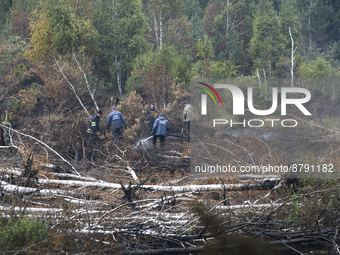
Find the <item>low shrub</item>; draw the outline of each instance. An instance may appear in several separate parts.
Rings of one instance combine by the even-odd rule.
[[[47,239],[51,230],[49,222],[41,218],[35,218],[24,217],[17,219],[11,219],[6,222],[1,224],[0,239],[0,250],[4,251],[17,250],[21,248],[28,247],[41,242]]]

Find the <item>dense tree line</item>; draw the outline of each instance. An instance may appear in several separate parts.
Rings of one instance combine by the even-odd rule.
[[[66,0],[5,0],[0,3],[1,50],[0,63],[2,81],[10,73],[17,77],[25,74],[18,66],[21,62],[26,66],[35,66],[39,64],[48,74],[51,70],[52,65],[66,77],[70,86],[82,84],[90,93],[95,104],[95,95],[101,89],[108,89],[121,98],[136,89],[140,92],[152,87],[154,91],[149,99],[165,106],[169,103],[168,95],[173,85],[185,87],[191,78],[208,77],[226,78],[244,76],[256,76],[260,79],[298,77],[338,77],[340,64],[340,2],[335,0],[255,0],[186,0],[182,1],[164,0],[129,0],[100,1],[88,0],[84,1]],[[292,62],[292,46],[294,50],[294,62]],[[77,75],[72,74],[77,70],[81,73]]]

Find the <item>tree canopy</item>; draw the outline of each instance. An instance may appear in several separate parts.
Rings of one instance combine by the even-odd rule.
[[[285,1],[263,0],[256,1],[244,0],[186,0],[182,1],[120,0],[81,1],[69,0],[15,0],[1,2],[0,6],[2,39],[4,43],[11,36],[18,36],[27,43],[25,57],[35,63],[50,63],[58,60],[80,69],[87,79],[85,83],[90,86],[92,81],[122,98],[131,92],[131,88],[149,87],[149,84],[139,82],[132,84],[136,77],[136,70],[140,69],[140,59],[163,53],[162,48],[172,49],[174,53],[167,56],[173,63],[177,63],[177,75],[170,75],[171,84],[187,84],[192,77],[227,77],[260,75],[264,78],[279,78],[291,75],[286,69],[291,57],[291,40],[294,39],[295,55],[299,60],[295,62],[294,75],[317,75],[306,71],[323,59],[331,72],[317,72],[319,76],[324,75],[328,77],[337,76],[340,65],[339,48],[340,33],[339,29],[340,19],[340,4],[336,1],[317,0],[307,1],[289,0]],[[152,57],[152,61],[156,61],[157,57]]]

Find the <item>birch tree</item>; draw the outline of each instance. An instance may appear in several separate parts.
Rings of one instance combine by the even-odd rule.
[[[295,59],[294,54],[296,50],[296,47],[294,45],[294,39],[293,39],[290,27],[289,28],[289,33],[291,40],[291,70],[290,68],[291,72],[291,85],[293,88],[294,84],[294,63]]]
[[[181,10],[184,6],[183,5],[183,1],[177,0],[150,0],[145,2],[144,8],[148,17],[148,22],[149,26],[152,30],[150,40],[153,44],[157,50],[161,50],[163,46],[164,40],[164,34],[170,20],[178,18],[180,15]]]

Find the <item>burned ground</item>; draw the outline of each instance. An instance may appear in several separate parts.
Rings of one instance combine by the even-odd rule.
[[[164,150],[152,148],[151,140],[143,141],[151,136],[145,121],[146,106],[139,94],[134,94],[127,105],[121,102],[121,110],[126,117],[129,127],[125,134],[125,143],[114,146],[111,133],[104,134],[106,118],[102,118],[98,144],[90,148],[86,146],[89,117],[79,106],[77,102],[69,99],[62,102],[49,97],[47,93],[40,93],[31,108],[25,112],[18,111],[12,115],[13,129],[13,146],[0,148],[1,164],[1,209],[4,222],[9,215],[16,217],[41,217],[48,220],[57,234],[50,237],[51,242],[46,244],[43,251],[60,253],[64,251],[75,252],[91,251],[106,254],[165,254],[169,252],[180,254],[209,254],[213,245],[231,253],[232,248],[239,255],[242,244],[253,250],[254,243],[261,239],[265,244],[262,249],[278,249],[277,254],[293,254],[297,251],[308,252],[314,249],[330,253],[337,249],[333,241],[337,240],[338,198],[339,186],[337,180],[304,180],[294,187],[281,175],[267,176],[233,175],[196,178],[190,173],[190,162],[194,148],[181,131],[181,108],[177,101],[163,111],[169,120],[171,128]],[[230,144],[227,148],[232,154],[221,159],[235,164],[287,164],[297,162],[327,162],[339,166],[339,141],[338,130],[325,127],[323,121],[310,118],[300,123],[313,123],[313,128],[306,124],[295,134],[280,130],[271,133],[264,129],[252,135],[244,134],[235,137],[226,131],[218,137],[208,137],[199,141],[221,145]],[[112,102],[110,98],[102,96],[99,104],[107,117]],[[311,102],[322,116],[333,109],[322,108],[324,103],[317,101]],[[31,247],[32,253],[42,247]],[[8,106],[3,102],[2,110]],[[227,239],[233,243],[223,242]]]

